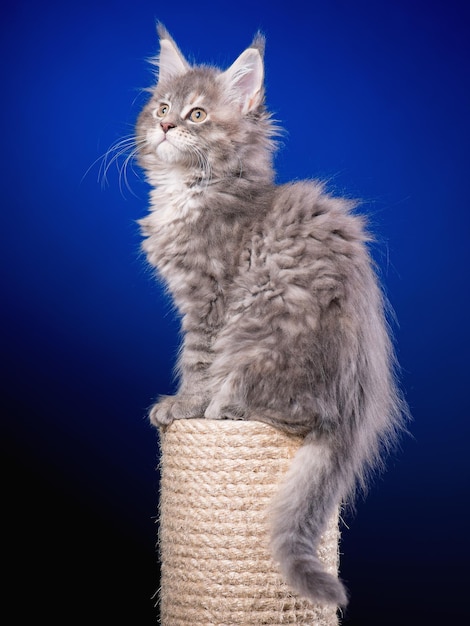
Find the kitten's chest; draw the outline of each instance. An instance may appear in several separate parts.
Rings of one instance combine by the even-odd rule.
[[[200,216],[204,201],[203,192],[199,187],[189,188],[178,181],[170,179],[163,190],[158,189],[151,191],[151,205],[154,209],[152,216],[154,224],[157,230],[163,232],[165,228],[181,221],[184,223],[189,224],[196,222]]]
[[[197,316],[201,320],[206,319],[210,325],[218,325],[223,317],[226,296],[231,280],[236,253],[233,247],[233,240],[229,243],[226,237],[220,237],[220,227],[215,220],[202,219],[201,212],[208,209],[202,207],[197,196],[190,197],[183,195],[174,194],[171,202],[157,208],[141,222],[147,237],[143,243],[143,247],[151,264],[155,266],[168,288],[178,308],[183,315]]]

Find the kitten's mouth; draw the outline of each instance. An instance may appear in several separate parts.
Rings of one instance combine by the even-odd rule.
[[[155,153],[159,159],[165,162],[173,163],[180,162],[182,158],[182,153],[180,148],[170,139],[166,135],[155,145]]]
[[[165,144],[169,144],[170,145],[176,149],[178,149],[174,142],[169,139],[167,135],[165,133],[159,142],[158,141],[157,148],[161,145]]]

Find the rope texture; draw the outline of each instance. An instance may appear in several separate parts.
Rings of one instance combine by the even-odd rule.
[[[176,421],[161,434],[159,545],[161,565],[161,586],[159,592],[161,626],[226,626],[238,624],[245,626],[298,624],[316,626],[338,626],[336,607],[315,605],[297,596],[282,579],[269,553],[269,537],[268,506],[302,440],[283,433],[264,423],[245,421],[193,419]],[[338,569],[338,516],[334,517],[322,539],[319,554],[329,572],[337,574]]]

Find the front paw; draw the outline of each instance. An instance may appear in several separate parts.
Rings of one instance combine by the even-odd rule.
[[[151,409],[149,415],[151,423],[158,427],[167,426],[175,420],[180,419],[201,418],[204,414],[204,410],[207,404],[203,399],[193,396],[177,395],[175,396],[163,396]]]
[[[205,412],[204,417],[208,419],[223,419],[242,420],[246,419],[246,411],[244,407],[236,404],[222,405],[215,399],[210,403]]]

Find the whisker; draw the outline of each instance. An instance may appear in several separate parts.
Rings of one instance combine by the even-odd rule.
[[[138,197],[134,192],[131,187],[129,183],[127,173],[129,165],[131,164],[131,168],[133,172],[137,175],[133,169],[132,164],[138,152],[138,148],[135,148],[126,158],[120,170],[119,177],[119,187],[122,194],[122,186],[121,181],[124,180],[125,185],[128,190],[134,197]]]
[[[101,183],[102,189],[108,185],[108,174],[111,167],[115,165],[117,169],[119,178],[119,187],[122,194],[124,186],[134,195],[135,195],[130,185],[128,177],[128,170],[130,166],[132,171],[138,178],[138,175],[133,166],[134,161],[141,146],[145,145],[145,138],[137,139],[133,134],[123,137],[110,146],[106,152],[92,163],[83,176],[82,181],[94,166],[99,163],[99,167],[96,181]],[[122,163],[121,162],[122,157],[125,157]]]
[[[124,154],[126,154],[129,149],[130,148],[135,146],[135,139],[132,137],[128,137],[120,140],[111,146],[108,150],[104,155],[102,161],[102,166],[100,169],[99,175],[102,176],[104,181],[106,181],[106,177],[108,172],[111,165],[115,162]]]
[[[205,152],[199,146],[195,145],[190,145],[189,147],[191,155],[195,157],[195,165],[202,170],[202,176],[204,180],[206,187],[212,179],[212,168],[209,160]]]

